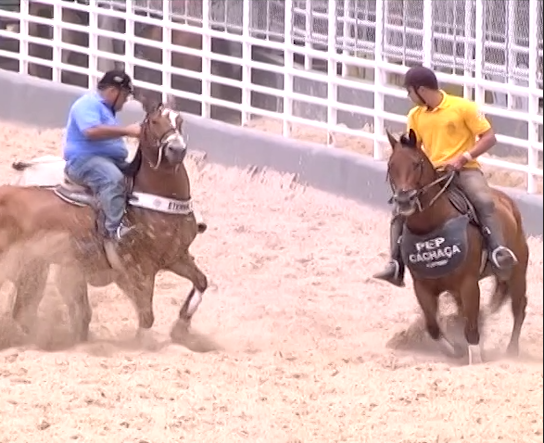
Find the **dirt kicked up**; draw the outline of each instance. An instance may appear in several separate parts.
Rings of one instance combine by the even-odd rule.
[[[209,230],[194,243],[193,253],[211,279],[211,287],[194,321],[194,328],[218,345],[216,351],[198,354],[168,342],[168,331],[189,288],[188,283],[170,274],[159,275],[155,296],[157,350],[140,349],[133,340],[136,324],[133,307],[116,287],[92,290],[92,339],[88,344],[72,347],[66,312],[54,287],[50,286],[29,342],[9,319],[10,289],[7,283],[0,296],[0,310],[4,315],[0,324],[0,443],[68,442],[105,443],[243,442],[284,443],[337,442],[400,443],[493,442],[528,443],[542,441],[542,374],[543,350],[542,243],[532,238],[528,313],[521,339],[522,356],[515,362],[502,357],[513,322],[508,307],[485,323],[484,340],[492,361],[479,366],[467,367],[438,355],[422,330],[410,280],[404,291],[373,281],[368,277],[382,265],[387,253],[387,215],[325,193],[294,186],[292,177],[269,172],[256,176],[241,170],[189,163],[195,198],[209,224]],[[60,131],[41,132],[4,123],[0,130],[0,173],[4,182],[11,179],[9,165],[15,159],[59,152]],[[443,309],[449,332],[456,333],[457,323],[446,315],[451,307],[446,298]]]

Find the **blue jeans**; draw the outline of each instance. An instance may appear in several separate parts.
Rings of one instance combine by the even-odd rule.
[[[124,176],[120,168],[126,163],[117,161],[104,157],[95,156],[93,157],[79,158],[71,160],[66,163],[65,173],[73,180],[77,183],[89,187],[99,200],[102,209],[105,215],[105,226],[106,230],[109,235],[114,235],[121,223],[124,213],[126,201]]]

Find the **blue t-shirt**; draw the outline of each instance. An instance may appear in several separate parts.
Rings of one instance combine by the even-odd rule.
[[[128,151],[126,146],[122,137],[109,139],[97,140],[90,140],[85,136],[84,131],[95,126],[101,125],[118,126],[119,122],[109,106],[103,100],[98,92],[89,92],[75,101],[70,110],[66,127],[64,143],[64,159],[67,161],[78,158],[94,156],[106,157],[118,161],[124,161],[128,155]]]

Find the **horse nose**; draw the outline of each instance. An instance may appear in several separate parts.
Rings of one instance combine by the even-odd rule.
[[[173,159],[175,163],[176,162],[180,162],[184,160],[187,150],[185,144],[180,142],[176,142],[168,145],[166,149],[166,154],[169,159]]]
[[[417,194],[417,190],[398,190],[396,194],[395,198],[398,203],[408,203],[412,201],[416,198]]]
[[[170,145],[177,149],[187,149],[187,144],[185,138],[182,136],[177,136],[170,144]]]

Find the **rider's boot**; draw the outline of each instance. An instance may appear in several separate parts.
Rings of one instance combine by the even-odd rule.
[[[390,259],[385,268],[381,271],[373,275],[373,278],[386,281],[398,287],[404,287],[405,285],[404,279],[405,271],[405,266],[401,254],[400,241],[404,223],[402,218],[397,216],[391,220],[390,233]]]
[[[507,277],[518,262],[517,258],[512,250],[505,246],[505,244],[501,228],[498,218],[493,214],[482,214],[481,218],[482,226],[483,226],[482,231],[488,249],[489,259],[500,275]]]
[[[122,223],[112,232],[110,231],[104,243],[104,249],[108,260],[112,268],[120,272],[126,272],[123,260],[118,252],[120,247],[129,235],[135,228],[127,226]]]

